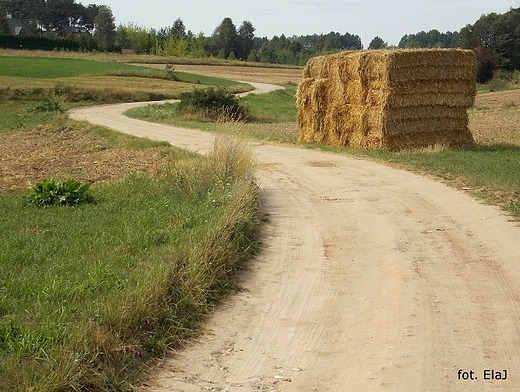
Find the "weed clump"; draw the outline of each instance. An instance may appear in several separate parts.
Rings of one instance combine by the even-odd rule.
[[[25,197],[26,202],[32,205],[41,206],[49,205],[72,206],[92,202],[93,200],[89,192],[90,184],[84,183],[70,179],[68,181],[60,183],[52,179],[37,183],[33,189],[33,193]]]
[[[189,92],[181,93],[178,108],[179,113],[185,116],[198,118],[204,121],[227,122],[245,122],[249,115],[247,108],[240,104],[239,98],[222,88],[211,88],[207,89],[195,89]]]

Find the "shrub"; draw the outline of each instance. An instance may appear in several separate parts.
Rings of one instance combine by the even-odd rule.
[[[179,81],[179,79],[175,71],[174,66],[170,63],[169,63],[165,65],[166,79],[174,81]]]
[[[483,84],[489,82],[493,77],[495,72],[498,68],[499,65],[497,59],[488,51],[484,48],[476,48],[475,51],[477,63],[477,72],[476,76],[477,78],[477,82]]]
[[[54,97],[39,103],[34,107],[33,111],[36,112],[62,112],[64,111],[62,107],[63,98],[62,98],[55,96]]]
[[[60,183],[52,179],[50,180],[44,180],[36,184],[31,195],[24,197],[29,204],[40,206],[49,205],[76,205],[91,202],[92,198],[89,192],[90,184],[83,183],[70,179],[68,181]]]
[[[194,115],[199,117],[204,120],[223,122],[236,121],[245,121],[249,115],[247,109],[240,104],[239,99],[234,95],[221,88],[210,88],[208,89],[194,89],[193,91],[181,93],[178,109],[181,114],[188,115]]]

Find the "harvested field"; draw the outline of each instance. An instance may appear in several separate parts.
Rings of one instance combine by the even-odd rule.
[[[252,66],[208,65],[194,65],[174,64],[175,71],[185,72],[228,79],[232,80],[268,83],[279,85],[297,84],[301,81],[302,75],[302,67],[270,67]],[[152,67],[164,69],[164,64],[138,64],[148,67]]]
[[[469,110],[469,126],[477,144],[482,145],[520,145],[520,90],[506,91],[487,93],[477,95],[474,108]]]
[[[438,144],[453,146],[473,145],[473,138],[468,128],[467,108],[473,105],[476,89],[475,76],[475,60],[473,52],[460,50],[380,50],[347,52],[311,59],[304,70],[304,80],[299,84],[297,105],[299,110],[298,121],[301,142],[316,142],[362,149],[387,148],[391,150],[421,147]]]
[[[132,173],[155,173],[165,161],[163,152],[166,147],[159,147],[137,150],[114,147],[110,147],[105,139],[92,133],[79,129],[72,129],[67,127],[57,128],[38,127],[30,131],[18,132],[0,133],[0,192],[30,189],[38,182],[46,179],[53,178],[62,181],[72,178],[79,181],[91,183],[110,181]]]

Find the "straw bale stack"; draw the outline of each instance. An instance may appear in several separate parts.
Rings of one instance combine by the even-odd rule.
[[[473,105],[476,92],[475,71],[476,61],[472,51],[453,49],[424,49],[420,50],[403,50],[349,51],[327,56],[316,57],[310,60],[304,70],[304,78],[299,86],[297,95],[298,121],[301,142],[316,142],[362,149],[385,148],[395,150],[406,148],[419,148],[439,144],[452,147],[470,145],[475,142],[468,128],[467,108]]]

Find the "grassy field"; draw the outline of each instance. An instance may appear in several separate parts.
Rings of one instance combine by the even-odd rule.
[[[174,69],[168,70],[164,64],[161,69],[110,62],[102,62],[83,59],[39,57],[19,57],[0,55],[0,92],[2,99],[21,99],[39,100],[57,96],[63,97],[67,101],[77,102],[82,101],[107,102],[155,100],[177,98],[181,92],[196,88],[211,86],[223,87],[233,92],[243,92],[252,89],[249,85],[226,79],[183,72],[178,72]]]
[[[295,98],[296,86],[290,85],[283,90],[278,90],[268,94],[250,95],[240,99],[241,104],[249,109],[250,117],[247,122],[229,123],[201,122],[183,118],[177,114],[177,103],[154,104],[130,110],[124,114],[129,116],[149,121],[155,121],[167,124],[231,135],[277,142],[293,144],[297,142],[298,134],[295,121],[296,121],[297,110],[295,104]]]
[[[66,94],[42,99],[31,93],[15,99],[0,99],[0,266],[0,391],[132,390],[153,360],[198,331],[205,314],[225,294],[238,289],[234,274],[255,251],[255,235],[258,219],[253,167],[247,147],[231,138],[219,140],[212,155],[205,158],[174,148],[165,143],[132,137],[103,128],[69,120],[62,111],[72,104]],[[89,189],[94,202],[74,207],[64,206],[38,207],[27,204],[23,198],[38,181],[51,178],[64,181],[70,178],[93,184]],[[4,69],[11,81],[9,88],[31,88],[43,81],[29,67],[25,76],[19,77]],[[97,73],[85,74],[84,64],[75,60],[69,64],[72,81],[82,77],[87,84],[100,77]],[[119,88],[128,89],[128,84],[136,79],[155,81],[134,75],[116,78]],[[46,70],[47,80],[62,80],[57,70]],[[47,65],[51,68],[64,63],[51,60]],[[108,69],[101,65],[99,72],[103,75]],[[119,99],[111,94],[110,101]]]

